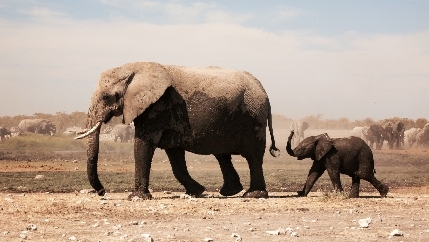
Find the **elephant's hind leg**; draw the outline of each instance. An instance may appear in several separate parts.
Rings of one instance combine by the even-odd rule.
[[[224,196],[231,196],[236,194],[242,191],[243,187],[240,181],[239,175],[238,174],[233,166],[231,159],[231,154],[226,154],[228,155],[215,155],[215,156],[218,161],[223,175],[224,183],[221,189],[220,190],[220,194]]]
[[[170,149],[166,149],[166,153],[169,158],[173,173],[177,180],[184,186],[186,190],[186,194],[193,196],[198,196],[202,194],[205,190],[205,188],[191,177],[187,169],[185,157],[185,150],[181,148],[172,148]]]
[[[250,187],[243,195],[243,197],[256,198],[268,198],[268,193],[266,190],[266,185],[263,173],[262,160],[262,156],[246,156],[248,157],[244,157],[247,159],[250,171]]]
[[[382,197],[386,197],[389,190],[388,186],[382,183],[373,176],[370,178],[365,180],[369,181],[379,192],[381,196]]]

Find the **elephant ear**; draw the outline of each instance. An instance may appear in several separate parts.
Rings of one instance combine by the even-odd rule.
[[[333,143],[329,136],[325,133],[326,134],[319,135],[317,139],[317,144],[315,150],[315,154],[317,162],[318,161],[322,159],[333,147]]]
[[[134,70],[134,77],[130,80],[124,96],[123,116],[124,116],[123,122],[126,124],[130,124],[134,119],[145,111],[149,106],[157,101],[164,93],[166,89],[172,85],[171,76],[166,71],[162,65],[155,63],[138,63]]]

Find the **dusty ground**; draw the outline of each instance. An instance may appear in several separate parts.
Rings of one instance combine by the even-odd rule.
[[[127,201],[127,193],[116,193],[101,197],[91,194],[80,193],[56,194],[43,193],[39,194],[0,194],[0,241],[218,241],[387,241],[429,241],[429,187],[423,188],[391,191],[387,198],[381,199],[376,193],[361,193],[362,198],[352,199],[330,198],[320,192],[313,192],[306,198],[297,197],[292,193],[270,193],[270,199],[246,199],[235,197],[224,198],[217,194],[211,193],[201,198],[181,198],[179,193],[154,193],[154,199],[142,201]],[[362,227],[358,222],[362,219],[367,219],[368,227]],[[390,234],[396,229],[397,235]]]

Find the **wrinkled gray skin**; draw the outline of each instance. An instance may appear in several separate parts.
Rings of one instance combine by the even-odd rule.
[[[388,187],[375,178],[374,161],[372,151],[363,139],[352,136],[347,138],[330,138],[327,134],[323,134],[316,136],[310,136],[303,140],[296,148],[292,150],[291,145],[291,140],[294,133],[291,131],[287,144],[286,149],[289,155],[296,157],[300,160],[307,158],[313,159],[313,164],[310,170],[305,184],[302,191],[298,191],[298,196],[307,196],[318,178],[327,170],[327,171],[335,190],[339,191],[343,191],[340,179],[340,174],[346,174],[352,178],[352,185],[350,193],[350,198],[355,198],[359,197],[359,192],[360,180],[363,179],[371,183],[379,192],[382,198],[388,194]]]
[[[21,120],[18,126],[21,132],[25,133],[26,132],[40,134],[47,134],[53,136],[56,132],[56,127],[50,120],[44,119],[23,119],[25,120]]]
[[[401,147],[401,143],[403,143],[403,136],[405,128],[405,125],[401,122],[399,121],[395,123],[389,122],[384,125],[385,135],[385,140],[387,140],[388,141],[389,149],[400,149]]]
[[[121,142],[127,142],[132,141],[132,140],[134,136],[135,130],[134,126],[130,125],[123,124],[119,124],[115,126],[110,133],[114,138],[114,141],[117,142],[118,138],[119,138]]]
[[[2,141],[6,139],[6,138],[10,138],[11,136],[11,132],[8,128],[2,127],[0,127],[0,141]]]
[[[376,146],[376,149],[379,150],[382,148],[383,143],[385,139],[386,134],[385,130],[382,126],[378,124],[374,124],[369,127],[369,129],[365,130],[364,128],[363,132],[367,137],[371,149],[373,149],[373,145],[375,142]]]
[[[308,129],[309,125],[306,121],[295,121],[297,122],[293,122],[290,126],[290,130],[293,131],[294,131],[295,134],[292,139],[292,147],[294,147],[300,143],[304,138],[304,131]]]
[[[232,164],[231,154],[240,155],[247,159],[250,171],[250,187],[242,196],[259,198],[268,196],[262,167],[265,150],[267,119],[269,126],[272,144],[269,152],[274,155],[276,150],[272,130],[270,105],[267,95],[260,82],[248,72],[222,69],[218,67],[194,68],[161,65],[156,63],[129,63],[117,68],[111,69],[101,74],[98,86],[94,92],[88,112],[87,128],[95,127],[95,131],[88,136],[87,146],[88,164],[87,170],[90,183],[100,196],[106,193],[98,178],[97,169],[100,126],[95,125],[99,122],[107,122],[114,116],[123,115],[124,124],[128,124],[134,121],[135,131],[134,149],[135,165],[135,190],[127,199],[131,199],[136,196],[145,199],[150,199],[149,180],[152,158],[156,148],[164,149],[170,161],[174,175],[185,188],[187,194],[194,196],[202,194],[205,188],[191,177],[188,172],[185,159],[185,151],[206,155],[213,154],[218,161],[225,181],[219,192],[227,197],[239,193],[243,188],[238,175]]]

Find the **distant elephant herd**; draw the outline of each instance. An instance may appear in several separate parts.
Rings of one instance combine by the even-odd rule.
[[[166,152],[176,179],[184,186],[186,194],[193,196],[200,196],[206,188],[191,177],[186,164],[185,151],[203,155],[213,155],[219,163],[223,178],[223,185],[220,189],[220,195],[229,196],[237,194],[243,190],[240,178],[232,163],[232,155],[240,155],[246,159],[250,170],[250,187],[244,192],[243,197],[256,198],[267,198],[268,194],[262,168],[264,155],[266,150],[266,138],[270,139],[269,154],[278,158],[280,150],[276,148],[272,123],[271,106],[268,96],[259,80],[248,72],[226,69],[218,67],[195,68],[160,64],[151,62],[136,62],[110,69],[102,73],[92,96],[89,106],[85,130],[78,127],[72,127],[65,131],[64,135],[77,135],[75,139],[87,138],[87,172],[89,183],[100,196],[105,195],[105,189],[99,179],[97,170],[99,143],[102,138],[109,135],[115,141],[134,142],[135,174],[135,189],[127,199],[148,199],[152,197],[149,187],[151,165],[155,149],[160,148]],[[349,197],[358,197],[360,180],[367,180],[377,189],[382,197],[386,196],[389,188],[375,178],[373,153],[370,148],[380,149],[386,140],[390,149],[404,147],[404,140],[408,140],[409,146],[427,146],[429,138],[429,123],[421,129],[404,130],[404,125],[400,122],[381,125],[375,124],[368,127],[356,127],[352,132],[355,137],[339,138],[330,138],[327,133],[304,138],[304,131],[310,127],[307,122],[297,122],[292,124],[286,148],[287,153],[299,160],[309,158],[313,160],[313,164],[308,174],[307,181],[298,196],[307,196],[316,180],[327,170],[335,190],[342,191],[339,173],[349,175],[352,179],[352,189]],[[57,129],[48,119],[22,120],[15,131],[54,135]],[[109,122],[114,116],[120,116],[125,124],[102,130],[102,125]],[[12,130],[1,129],[2,138],[12,136]]]
[[[395,123],[389,122],[382,125],[378,124],[374,124],[370,126],[356,127],[352,130],[351,135],[361,138],[369,144],[372,150],[374,147],[374,142],[376,150],[382,149],[384,143],[387,142],[388,148],[391,149],[404,149],[407,142],[409,149],[413,148],[413,144],[415,148],[424,148],[428,147],[429,143],[429,122],[422,128],[412,128],[405,130],[405,125],[399,121]]]
[[[8,128],[4,127],[0,127],[0,141],[20,135],[26,133],[32,133],[44,135],[49,135],[54,136],[56,133],[56,126],[50,120],[44,119],[22,119],[17,127]],[[117,142],[132,142],[134,135],[134,126],[132,125],[119,124],[110,129],[110,125],[103,131],[105,135],[105,140]],[[68,136],[74,136],[78,134],[85,129],[77,126],[72,127],[68,127],[62,134]]]

